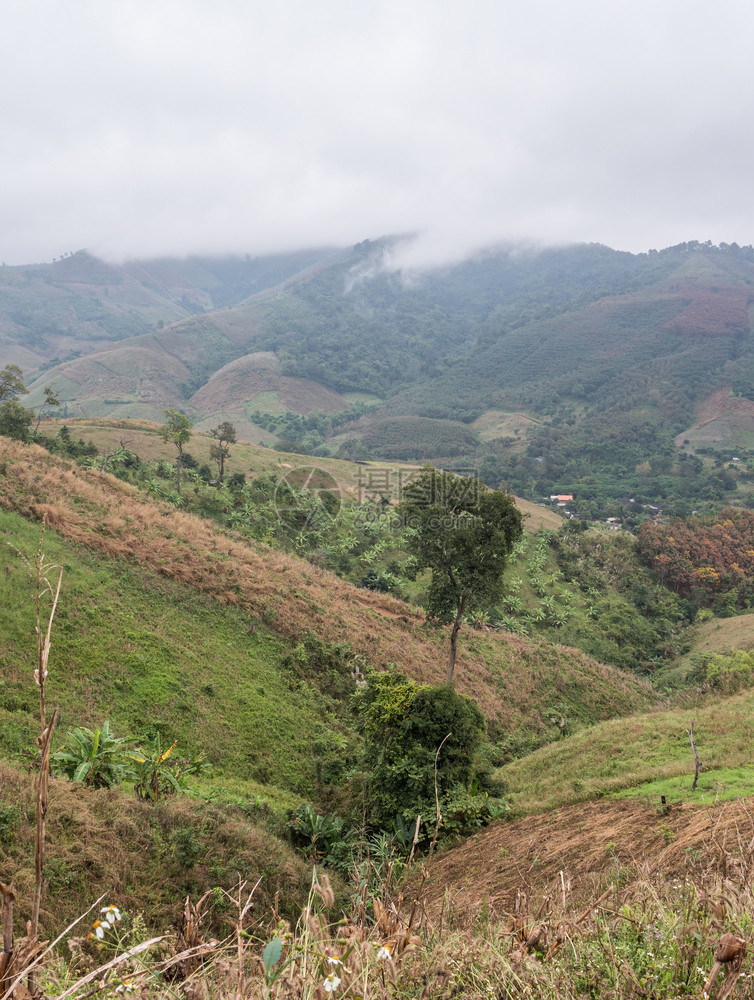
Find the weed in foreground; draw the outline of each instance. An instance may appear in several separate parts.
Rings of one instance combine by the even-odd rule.
[[[255,889],[243,880],[223,895],[233,916],[231,933],[222,941],[204,938],[203,927],[215,900],[210,892],[193,905],[187,898],[180,932],[148,938],[145,926],[136,917],[123,932],[115,906],[93,907],[98,916],[89,935],[69,940],[66,947],[45,957],[40,975],[41,997],[69,998],[132,993],[149,1000],[205,1000],[234,997],[252,1000],[325,1000],[329,997],[351,1000],[520,1000],[531,996],[546,1000],[637,1000],[671,1000],[693,996],[722,1000],[754,997],[754,976],[747,958],[747,941],[753,930],[754,897],[747,879],[720,879],[710,873],[696,881],[678,878],[659,883],[645,876],[622,890],[613,886],[587,906],[574,907],[567,873],[561,873],[548,892],[534,900],[519,890],[512,913],[485,914],[471,926],[459,926],[460,917],[446,904],[431,924],[421,904],[425,871],[414,872],[414,893],[405,881],[356,900],[350,914],[334,915],[334,895],[325,875],[314,873],[309,897],[295,925],[281,919],[273,906],[272,914],[255,913]]]

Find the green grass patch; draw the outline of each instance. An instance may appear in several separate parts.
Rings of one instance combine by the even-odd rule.
[[[716,802],[746,797],[754,795],[754,766],[743,765],[736,767],[723,767],[701,772],[696,789],[692,789],[693,779],[693,765],[689,774],[672,778],[646,782],[641,785],[614,793],[615,798],[645,798],[654,804],[661,802],[661,797],[665,796],[668,803],[690,803],[698,805],[710,805]]]
[[[247,415],[252,421],[255,413],[267,413],[275,415],[282,414],[288,412],[288,407],[280,400],[277,392],[271,391],[265,391],[257,394],[244,404],[244,408]]]
[[[306,795],[315,785],[317,749],[348,728],[345,713],[336,702],[297,680],[282,662],[291,649],[243,611],[222,606],[208,597],[147,570],[104,558],[64,541],[48,530],[44,536],[47,557],[64,568],[63,585],[54,627],[47,692],[48,706],[61,706],[58,734],[79,725],[99,725],[108,718],[117,735],[161,736],[164,746],[178,739],[179,749],[205,753],[219,779],[249,780]],[[39,542],[39,528],[16,515],[0,512],[0,570],[5,597],[0,608],[0,754],[10,755],[28,745],[37,706],[37,690],[33,680],[36,652],[34,594],[30,574],[19,553],[33,559]]]
[[[631,794],[668,794],[654,789],[667,781],[690,789],[694,772],[694,763],[687,731],[693,718],[695,741],[704,770],[700,781],[709,796],[714,773],[726,769],[748,771],[751,758],[751,727],[754,720],[754,691],[748,690],[727,698],[714,699],[694,709],[656,712],[603,722],[534,752],[499,769],[496,776],[505,781],[517,813],[533,813],[575,802],[633,790]],[[750,769],[751,780],[754,784],[754,769]]]
[[[340,394],[351,405],[363,404],[371,406],[375,406],[384,402],[383,398],[371,393],[362,391],[347,391]]]

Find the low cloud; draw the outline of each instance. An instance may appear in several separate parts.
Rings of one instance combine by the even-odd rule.
[[[395,250],[400,269],[452,262],[482,246],[521,239],[537,242],[599,241],[621,249],[641,250],[691,239],[750,243],[754,234],[754,210],[749,191],[754,159],[749,40],[754,32],[754,7],[736,0],[714,10],[700,0],[583,1],[575,5],[537,0],[515,11],[489,0],[356,4],[339,0],[266,6],[228,0],[209,6],[201,0],[126,1],[104,5],[95,0],[13,0],[5,7],[0,66],[5,153],[0,164],[0,257],[13,264],[46,259],[84,247],[107,256],[279,251],[310,245],[344,245],[394,232],[421,234]]]

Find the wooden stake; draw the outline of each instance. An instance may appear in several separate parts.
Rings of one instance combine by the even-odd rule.
[[[12,952],[13,948],[13,926],[12,922],[13,914],[13,903],[15,899],[15,894],[11,886],[7,886],[0,882],[0,894],[2,894],[2,917],[3,939],[3,950],[4,954],[8,954]]]
[[[686,733],[689,735],[691,748],[694,756],[695,764],[695,775],[692,790],[696,789],[701,769],[701,765],[694,739],[693,727],[695,720],[692,720],[690,728]]]
[[[2,920],[3,942],[3,952],[0,956],[0,994],[5,991],[8,981],[6,974],[13,958],[13,904],[15,897],[12,887],[7,886],[0,882],[0,892],[2,896]]]

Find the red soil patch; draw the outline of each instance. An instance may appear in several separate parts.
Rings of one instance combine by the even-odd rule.
[[[686,438],[692,439],[698,444],[707,439],[714,441],[730,437],[730,426],[709,426],[735,416],[737,426],[744,426],[745,422],[751,421],[751,429],[754,430],[754,401],[739,397],[730,396],[730,387],[723,387],[711,393],[700,405],[697,411],[698,419],[695,425],[675,437],[675,444],[680,448]],[[709,432],[705,434],[704,429],[709,427]]]
[[[707,289],[689,288],[687,293],[682,288],[680,295],[688,300],[686,307],[674,317],[663,325],[665,330],[687,336],[699,336],[708,337],[744,335],[750,332],[751,326],[747,311],[751,295],[747,289],[736,287],[728,287],[717,291]]]

